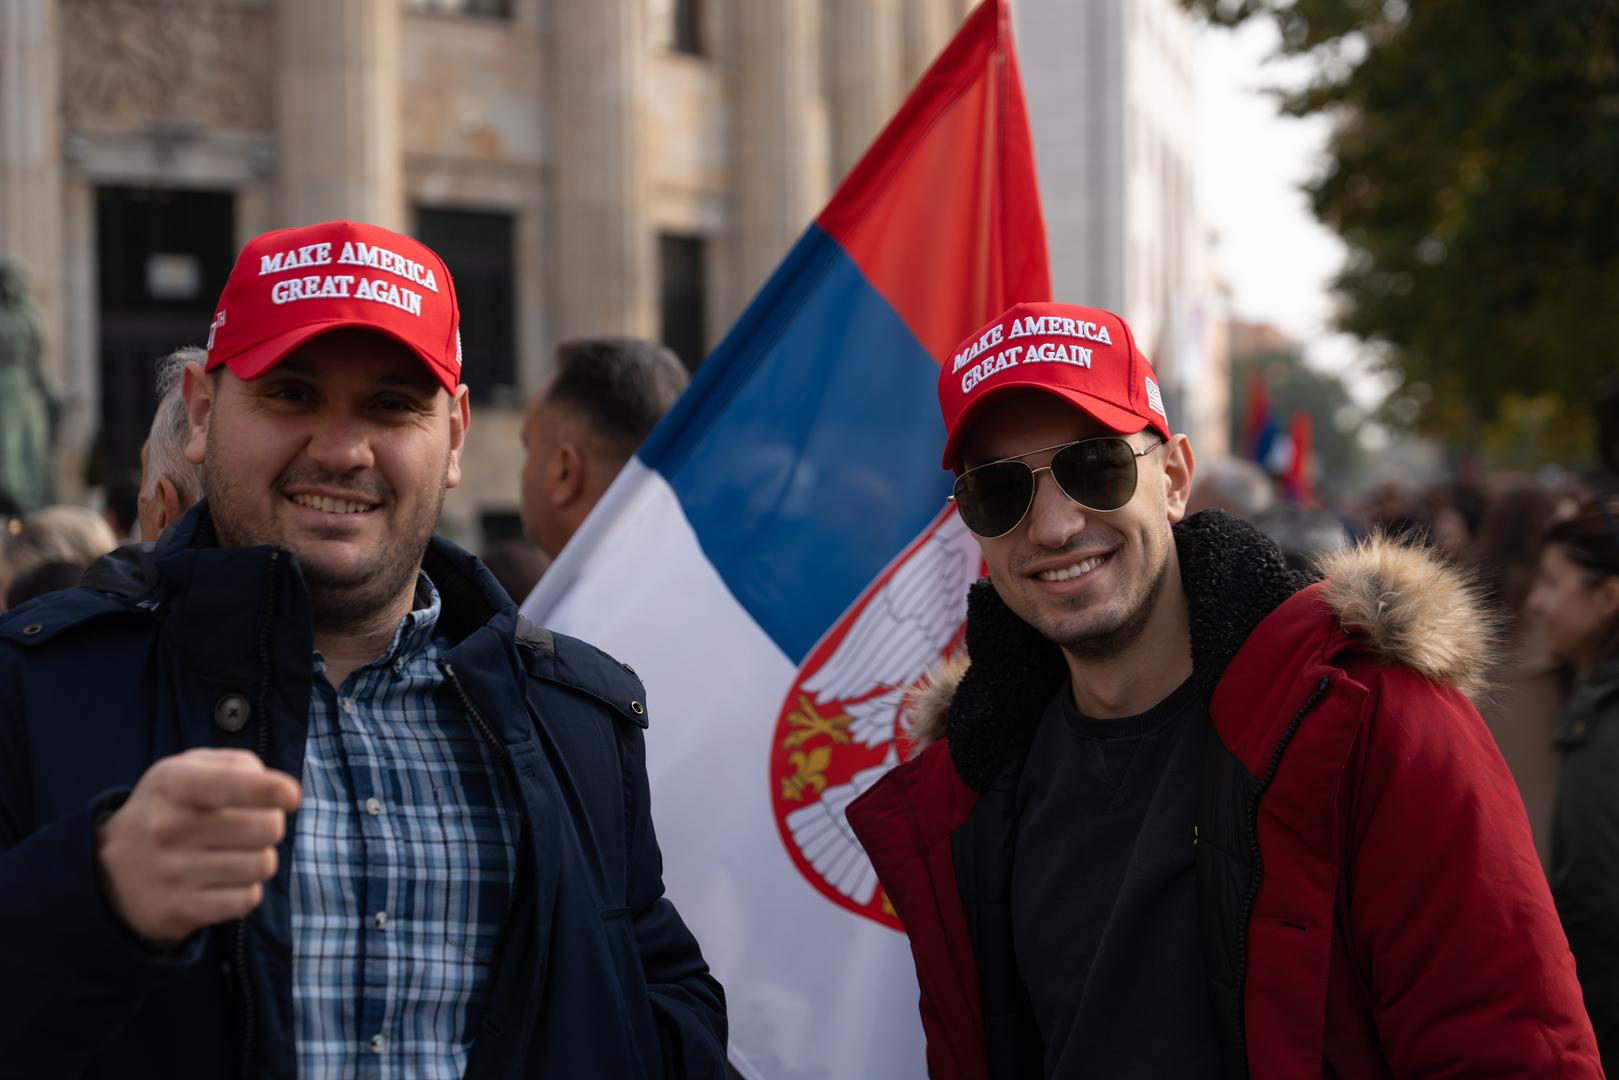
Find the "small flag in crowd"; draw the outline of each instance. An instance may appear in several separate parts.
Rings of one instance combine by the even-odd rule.
[[[980,575],[979,549],[947,505],[950,477],[938,467],[944,435],[934,395],[939,366],[955,343],[1016,301],[1050,299],[1046,249],[1029,134],[1005,0],[988,0],[972,15],[712,355],[523,606],[532,620],[584,638],[637,665],[650,702],[649,769],[668,889],[728,992],[732,1062],[745,1077],[920,1076],[925,1070],[915,982],[906,939],[843,815],[846,805],[900,759],[907,720],[900,691],[960,643],[968,585]]]

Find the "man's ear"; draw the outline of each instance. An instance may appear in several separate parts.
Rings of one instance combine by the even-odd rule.
[[[1172,437],[1163,449],[1164,458],[1163,469],[1168,519],[1172,522],[1178,522],[1184,518],[1190,497],[1195,469],[1194,455],[1188,438],[1182,433]]]
[[[186,460],[199,466],[205,462],[208,429],[213,408],[215,387],[212,378],[206,374],[202,365],[196,362],[189,362],[182,371],[181,392],[185,404],[190,432],[184,453]]]
[[[550,462],[551,482],[548,486],[548,496],[553,506],[563,509],[577,502],[585,490],[587,462],[586,457],[577,444],[568,439],[558,444]]]
[[[450,451],[448,468],[446,478],[446,488],[452,488],[458,485],[461,477],[460,460],[470,422],[469,388],[464,384],[459,386],[450,401]]]
[[[160,517],[157,528],[160,533],[179,519],[187,508],[183,505],[177,488],[173,482],[167,478],[160,478],[155,484],[154,496]]]
[[[1612,621],[1619,618],[1619,575],[1607,575],[1596,587],[1596,598],[1601,612],[1608,620]]]

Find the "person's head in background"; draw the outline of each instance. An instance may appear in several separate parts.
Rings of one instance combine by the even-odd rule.
[[[1556,520],[1557,499],[1545,487],[1533,481],[1519,481],[1501,491],[1489,504],[1481,520],[1473,548],[1472,561],[1500,614],[1513,622],[1521,616],[1525,600],[1535,578],[1541,546],[1541,537],[1547,522]]]
[[[117,546],[118,539],[101,516],[86,507],[59,505],[40,509],[22,517],[20,526],[0,554],[0,594],[9,592],[11,584],[41,565],[54,562],[75,564],[82,570]]]
[[[1348,534],[1342,521],[1330,511],[1319,507],[1309,507],[1288,503],[1277,503],[1253,516],[1251,521],[1276,544],[1290,568],[1315,573],[1322,558],[1345,548],[1349,542]]]
[[[565,342],[557,348],[557,371],[533,397],[524,422],[522,435],[526,456],[521,478],[521,517],[525,535],[554,559],[620,471],[688,383],[689,375],[672,351],[656,343],[639,339],[603,337]]]
[[[1275,500],[1275,489],[1271,478],[1255,463],[1244,459],[1226,456],[1214,458],[1206,463],[1200,463],[1187,510],[1188,516],[1207,509],[1219,509],[1251,522],[1257,515],[1271,507]]]
[[[138,500],[142,477],[139,469],[121,469],[112,474],[104,484],[101,514],[120,541],[139,539]]]
[[[480,554],[480,560],[515,603],[521,604],[538,582],[550,564],[550,557],[527,539],[513,538],[491,542]]]
[[[1525,608],[1544,625],[1552,654],[1572,668],[1576,680],[1584,680],[1598,667],[1619,657],[1619,498],[1609,497],[1588,501],[1574,517],[1556,522],[1545,531],[1537,575]]]
[[[142,541],[156,541],[166,528],[186,512],[203,494],[202,467],[187,460],[185,450],[190,431],[186,405],[181,392],[182,376],[187,363],[205,364],[207,356],[205,350],[187,345],[158,360],[156,375],[156,395],[158,402],[149,433],[141,451],[141,478],[136,503]]]

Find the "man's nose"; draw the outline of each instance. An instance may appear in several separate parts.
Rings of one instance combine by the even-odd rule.
[[[346,472],[370,467],[376,463],[366,426],[349,417],[330,417],[323,420],[311,437],[307,449],[307,455],[312,461],[331,472]]]
[[[1083,531],[1086,525],[1086,511],[1063,492],[1047,467],[1035,472],[1035,492],[1028,516],[1028,533],[1030,541],[1038,546],[1056,549],[1066,546],[1073,537]]]

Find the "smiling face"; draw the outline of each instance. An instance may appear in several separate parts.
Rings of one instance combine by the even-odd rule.
[[[368,331],[341,330],[312,339],[261,377],[245,382],[223,368],[205,377],[193,366],[183,384],[192,428],[187,459],[206,466],[204,487],[220,542],[228,546],[271,545],[296,553],[309,589],[317,626],[348,627],[374,619],[411,594],[424,550],[437,523],[447,489],[460,481],[459,458],[469,418],[465,386],[451,399],[414,354],[389,338]]]
[[[1066,497],[1048,471],[1040,473],[1033,505],[1018,526],[1002,537],[979,540],[996,590],[1015,614],[1077,658],[1103,659],[1117,655],[1136,642],[1168,603],[1180,602],[1178,573],[1172,591],[1164,588],[1175,565],[1170,525],[1183,517],[1192,474],[1192,457],[1184,435],[1138,458],[1135,495],[1124,506],[1109,512],[1089,511]],[[1118,434],[1051,395],[1030,391],[1008,391],[975,419],[963,449],[963,465],[967,468],[1091,437]],[[1123,437],[1138,451],[1159,443],[1159,435],[1149,430]],[[1049,465],[1050,451],[1025,458],[1033,469]]]

